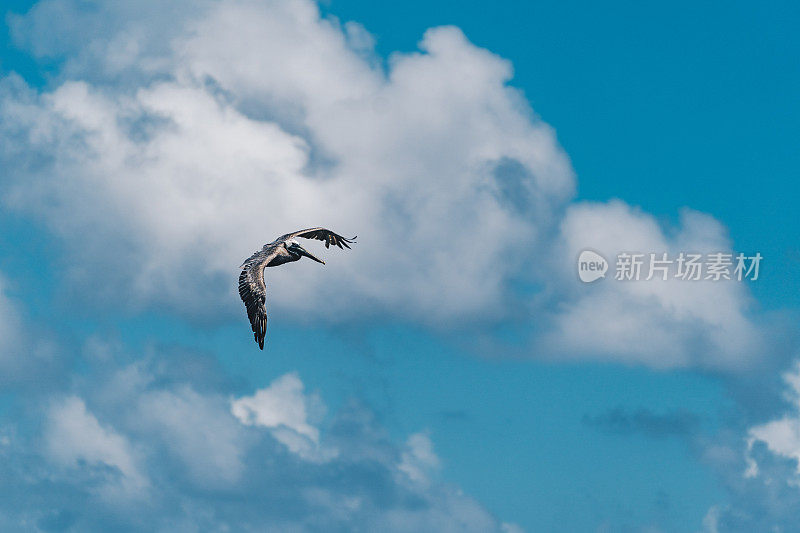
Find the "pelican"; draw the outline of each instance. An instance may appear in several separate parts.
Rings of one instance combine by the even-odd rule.
[[[267,316],[265,304],[266,298],[266,287],[264,279],[264,267],[272,267],[299,260],[304,256],[322,264],[326,263],[304,249],[297,241],[297,237],[324,241],[327,249],[332,244],[341,248],[350,248],[349,244],[355,242],[356,236],[351,239],[345,238],[325,228],[317,227],[298,231],[284,235],[272,242],[264,245],[262,249],[256,252],[241,265],[242,270],[239,276],[239,294],[245,305],[256,343],[263,349],[267,323]]]

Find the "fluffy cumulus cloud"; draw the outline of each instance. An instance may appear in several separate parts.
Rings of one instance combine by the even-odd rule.
[[[795,362],[792,368],[783,374],[785,388],[783,414],[768,420],[750,424],[734,424],[723,430],[710,442],[703,442],[702,453],[704,461],[716,469],[729,495],[728,501],[711,507],[703,520],[704,531],[709,533],[763,531],[795,531],[800,517],[800,437],[800,402],[798,396],[800,389],[800,362]],[[741,413],[743,420],[748,417]]]
[[[689,281],[676,278],[677,264],[668,265],[667,280],[659,270],[648,280],[652,253],[658,259],[674,260],[682,253],[732,253],[731,244],[722,225],[710,216],[688,209],[682,210],[677,228],[664,228],[655,218],[620,201],[605,203],[581,203],[570,206],[561,224],[561,240],[557,247],[562,285],[570,289],[558,294],[552,330],[546,335],[553,351],[573,356],[593,356],[630,362],[642,361],[657,368],[684,366],[743,369],[764,355],[762,334],[752,320],[750,310],[751,300],[745,284],[736,280],[710,280]],[[606,278],[588,286],[576,282],[576,265],[580,252],[587,249],[599,252],[610,263]],[[644,254],[640,280],[615,280],[615,261],[619,253]]]
[[[303,391],[303,384],[296,374],[287,374],[275,380],[267,387],[257,391],[254,395],[242,397],[232,401],[231,412],[241,423],[269,428],[274,437],[291,451],[309,460],[322,460],[336,454],[336,450],[325,450],[320,447],[320,431],[311,423],[324,415],[325,409],[317,395],[306,396]]]
[[[5,206],[38,219],[66,243],[64,275],[78,297],[117,309],[166,308],[188,317],[218,320],[240,312],[235,287],[236,266],[256,248],[284,232],[319,224],[360,238],[353,251],[325,250],[328,267],[303,262],[269,273],[269,306],[289,316],[337,321],[380,313],[430,325],[463,324],[529,315],[536,305],[513,289],[521,282],[543,287],[535,320],[547,327],[536,352],[569,357],[602,357],[657,366],[739,367],[754,354],[760,336],[747,315],[748,294],[741,284],[658,282],[580,286],[574,275],[576,252],[585,245],[607,253],[623,249],[725,251],[731,247],[721,226],[707,215],[686,211],[677,232],[665,230],[651,217],[617,201],[601,204],[569,204],[574,188],[573,171],[552,130],[531,111],[521,93],[507,84],[513,74],[509,62],[471,44],[457,28],[443,27],[426,31],[417,52],[391,55],[386,65],[374,55],[369,34],[361,26],[321,16],[317,5],[307,0],[177,3],[168,9],[156,1],[129,6],[49,0],[10,21],[18,42],[39,56],[60,62],[60,74],[47,89],[34,89],[12,74],[0,85],[0,155],[9,177],[2,186]],[[53,32],[48,22],[56,17],[64,22]]]
[[[163,350],[132,358],[104,343],[105,360],[91,359],[100,342],[96,339],[84,354],[85,372],[63,391],[50,393],[32,412],[0,427],[0,471],[3,480],[0,524],[4,530],[283,531],[350,531],[356,529],[396,531],[499,531],[513,526],[499,522],[484,507],[434,475],[439,462],[428,435],[413,434],[405,445],[395,445],[365,406],[351,402],[329,419],[308,415],[313,404],[320,415],[324,407],[316,394],[307,394],[297,373],[285,374],[251,395],[233,396],[230,382],[212,386],[213,363],[190,383],[183,363],[161,364],[161,358],[181,359]],[[315,448],[298,446],[280,428],[311,441]],[[31,414],[41,423],[28,424]]]
[[[747,438],[748,450],[751,450],[756,443],[763,443],[771,453],[794,461],[797,465],[797,470],[800,474],[800,362],[795,362],[794,367],[788,372],[784,374],[784,380],[788,389],[785,395],[790,407],[790,412],[778,419],[754,426],[749,429]],[[758,463],[753,457],[748,457],[748,469],[746,473],[747,477],[755,477],[759,475]]]
[[[393,56],[387,73],[353,44],[352,33],[321,17],[315,4],[302,0],[270,3],[243,1],[212,3],[197,16],[178,20],[169,30],[169,45],[147,50],[132,46],[135,61],[122,62],[137,71],[135,81],[115,83],[114,66],[100,62],[92,45],[70,63],[69,75],[51,90],[32,91],[17,79],[6,79],[2,107],[5,161],[15,160],[5,204],[35,215],[65,239],[78,261],[71,261],[70,277],[95,296],[126,303],[161,303],[189,314],[207,314],[224,302],[233,309],[232,283],[238,263],[262,243],[291,230],[321,223],[347,235],[359,233],[359,244],[351,253],[330,252],[328,269],[296,264],[291,280],[279,271],[273,276],[272,305],[330,317],[351,315],[372,308],[432,320],[501,313],[505,282],[521,263],[512,252],[520,240],[532,247],[541,237],[552,210],[565,201],[573,187],[571,169],[550,128],[535,118],[518,92],[505,85],[512,73],[508,62],[470,44],[456,27],[430,30],[420,43],[421,53]],[[77,3],[49,2],[16,23],[20,34],[31,35],[40,20],[66,10],[82,34],[84,15]],[[119,33],[134,32],[120,20],[126,13],[104,11]],[[116,40],[98,26],[92,43]],[[151,53],[161,54],[152,71],[140,66]],[[311,293],[329,302],[323,306],[309,304]],[[89,75],[80,66],[99,68]]]

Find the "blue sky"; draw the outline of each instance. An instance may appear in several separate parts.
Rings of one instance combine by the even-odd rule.
[[[257,530],[750,531],[796,524],[800,420],[796,336],[800,223],[795,215],[798,128],[797,7],[792,4],[646,7],[639,4],[476,2],[408,2],[393,6],[358,1],[258,3],[252,1],[103,4],[54,0],[11,3],[2,36],[0,99],[0,283],[3,491],[3,530]],[[602,252],[759,251],[764,257],[760,279],[751,283],[580,284],[574,274],[576,252],[587,246]],[[236,265],[256,248],[285,232],[318,224],[360,237],[352,253],[321,249],[327,265],[296,263],[268,273],[270,323],[264,353],[254,348],[235,288]]]

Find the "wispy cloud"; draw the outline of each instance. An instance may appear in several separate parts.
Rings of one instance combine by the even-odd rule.
[[[583,423],[589,426],[608,433],[625,435],[634,434],[642,434],[649,437],[662,438],[674,436],[683,437],[692,436],[698,429],[701,419],[696,415],[687,411],[680,411],[663,413],[657,413],[647,409],[642,409],[631,411],[618,407],[596,415],[588,414],[584,415],[582,419]]]

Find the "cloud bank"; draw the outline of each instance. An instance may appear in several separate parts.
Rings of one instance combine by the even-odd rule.
[[[380,314],[433,326],[463,326],[531,316],[545,327],[538,355],[608,358],[656,366],[738,367],[758,353],[759,334],[748,315],[749,295],[736,284],[638,283],[586,291],[571,274],[578,248],[672,251],[687,246],[708,252],[731,249],[723,227],[710,216],[686,211],[675,233],[622,202],[570,204],[575,189],[573,171],[551,128],[535,115],[520,92],[507,84],[513,75],[510,63],[468,42],[457,27],[434,28],[425,33],[417,52],[391,55],[386,65],[372,52],[370,35],[359,25],[321,16],[317,5],[306,0],[179,3],[168,9],[153,1],[130,7],[49,0],[11,21],[18,42],[38,56],[61,62],[60,75],[45,89],[32,88],[15,75],[7,76],[0,89],[2,160],[11,177],[3,185],[5,206],[36,218],[62,238],[67,250],[65,277],[75,293],[95,305],[121,310],[166,309],[192,319],[227,320],[240,313],[235,291],[236,266],[256,248],[284,232],[318,224],[360,237],[352,252],[325,254],[330,267],[302,263],[270,272],[269,307],[300,320],[342,321]],[[544,288],[535,303],[515,289],[521,283]],[[44,28],[56,16],[65,22],[55,32]]]
[[[431,321],[500,314],[505,282],[520,265],[513,251],[519,241],[534,246],[554,206],[560,205],[573,189],[572,172],[549,127],[535,118],[518,92],[505,84],[512,74],[509,63],[468,43],[457,28],[431,29],[420,44],[421,53],[394,56],[387,74],[353,49],[341,27],[319,15],[316,5],[304,1],[261,3],[244,1],[213,4],[200,18],[178,21],[156,72],[143,71],[135,84],[114,84],[113,66],[101,65],[110,80],[88,81],[80,65],[97,65],[91,57],[71,63],[74,73],[50,91],[34,92],[17,79],[7,79],[2,103],[3,137],[17,141],[5,148],[6,160],[20,161],[21,151],[42,163],[34,168],[14,164],[6,206],[32,213],[65,239],[72,254],[70,278],[100,299],[162,305],[190,314],[232,305],[230,281],[243,257],[284,232],[321,223],[347,234],[359,232],[359,246],[350,253],[327,257],[335,268],[294,268],[294,284],[277,272],[271,291],[275,307],[328,317],[350,316],[374,309]],[[84,20],[76,4],[50,2],[17,24],[32,24],[56,10],[69,10],[78,30]],[[325,306],[309,305],[311,293],[330,302]],[[190,273],[199,290],[187,290],[185,274]],[[143,58],[125,63],[137,69]]]
[[[306,409],[312,405],[325,409],[318,396],[306,393],[297,373],[278,377],[267,387],[242,396],[234,396],[230,383],[212,387],[213,376],[194,373],[192,383],[179,357],[158,349],[147,355],[130,356],[107,344],[103,348],[106,359],[97,362],[88,354],[104,343],[97,338],[84,355],[87,369],[64,390],[52,390],[25,414],[0,427],[2,529],[153,531],[351,531],[355,529],[410,531],[433,528],[440,531],[500,531],[512,525],[501,523],[475,501],[437,477],[438,459],[427,434],[410,435],[407,445],[394,445],[366,406],[351,402],[328,420],[309,418]],[[205,372],[220,372],[211,362]]]

